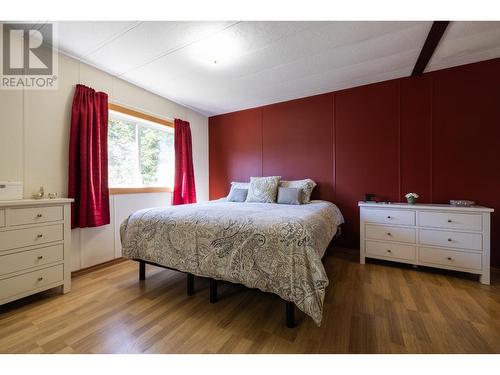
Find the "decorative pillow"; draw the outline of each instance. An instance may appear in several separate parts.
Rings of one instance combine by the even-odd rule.
[[[246,202],[273,203],[276,202],[276,199],[279,182],[281,178],[280,176],[273,176],[269,177],[250,177],[250,185],[247,197]]]
[[[247,197],[248,191],[248,189],[244,189],[236,188],[233,187],[230,191],[230,192],[227,198],[227,201],[232,202],[245,202]]]
[[[313,190],[316,185],[316,183],[311,179],[306,179],[302,180],[286,181],[281,181],[279,186],[282,187],[294,188],[298,188],[302,189],[301,203],[305,204],[310,202],[310,198]]]
[[[250,183],[248,182],[237,182],[233,181],[232,183],[231,181],[231,188],[249,189]]]
[[[230,191],[227,197],[226,198],[227,201],[231,195],[232,190],[236,188],[241,189],[246,189],[248,190],[250,183],[248,182],[238,182],[232,181],[230,187]]]
[[[287,204],[300,205],[301,201],[302,189],[298,188],[293,188],[279,187],[278,190],[277,204]]]

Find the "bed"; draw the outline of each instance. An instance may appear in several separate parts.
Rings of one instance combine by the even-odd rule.
[[[144,279],[146,263],[188,273],[188,294],[193,293],[193,275],[211,278],[211,300],[216,300],[216,279],[240,284],[266,292],[274,293],[286,301],[287,326],[294,326],[293,313],[294,305],[312,318],[318,326],[321,322],[325,290],[329,281],[322,263],[322,258],[337,229],[343,222],[342,214],[332,202],[315,200],[308,204],[294,205],[228,202],[223,199],[211,202],[139,210],[128,217],[122,224],[120,230],[123,256],[138,261],[140,265],[140,279]]]

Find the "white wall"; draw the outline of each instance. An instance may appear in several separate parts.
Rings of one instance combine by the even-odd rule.
[[[59,54],[58,90],[0,90],[0,180],[24,181],[24,197],[29,197],[43,185],[46,192],[58,192],[60,196],[67,196],[68,150],[71,106],[75,85],[80,83],[108,93],[110,102],[123,105],[155,116],[172,119],[180,118],[190,122],[192,134],[194,167],[198,201],[208,200],[208,118],[189,109],[66,56]],[[119,236],[118,232],[121,221],[134,210],[154,206],[170,204],[172,194],[166,193],[111,196],[110,201],[112,224],[103,227],[72,231],[73,270],[88,267],[120,256]]]
[[[170,205],[171,199],[171,193],[150,193],[146,194],[137,194],[115,195],[110,195],[110,225],[94,228],[76,229],[72,230],[72,270],[76,270],[121,257],[120,230],[121,223],[132,213],[140,209],[151,207],[166,206]]]

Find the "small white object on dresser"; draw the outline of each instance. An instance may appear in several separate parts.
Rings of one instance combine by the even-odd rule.
[[[365,258],[374,258],[472,273],[480,275],[480,282],[484,284],[490,284],[490,215],[494,210],[490,208],[478,206],[466,207],[458,207],[441,204],[406,204],[398,203],[388,204],[359,202],[360,212],[360,263],[365,264]]]
[[[0,201],[3,200],[18,200],[22,199],[23,195],[23,186],[22,182],[4,181],[0,181]]]
[[[71,288],[71,275],[70,248],[71,244],[70,205],[73,199],[61,198],[57,199],[42,199],[0,200],[0,305],[33,294],[62,285],[62,293],[68,293]]]

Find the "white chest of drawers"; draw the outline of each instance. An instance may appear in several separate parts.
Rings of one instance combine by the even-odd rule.
[[[62,285],[62,292],[67,293],[71,290],[70,257],[71,234],[70,221],[70,206],[72,199],[61,198],[53,199],[35,200],[31,199],[7,201],[0,201],[0,305],[44,290]]]
[[[426,204],[378,204],[359,202],[360,212],[360,263],[365,264],[365,258],[373,258],[460,271],[479,274],[481,283],[490,284],[490,214],[495,210],[481,206],[467,207],[455,207],[448,205]]]

